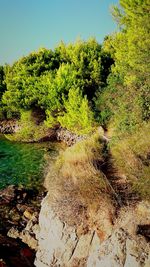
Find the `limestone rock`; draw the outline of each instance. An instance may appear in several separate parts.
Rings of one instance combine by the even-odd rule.
[[[58,213],[53,210],[53,205],[51,205],[50,198],[48,194],[42,202],[42,206],[39,217],[39,222],[40,230],[36,236],[39,244],[38,250],[36,256],[35,265],[38,267],[55,266],[59,266],[74,267],[80,266],[82,267],[87,266],[87,260],[89,256],[90,251],[94,250],[95,246],[100,245],[101,241],[104,237],[106,238],[111,231],[111,226],[110,219],[108,215],[106,210],[105,214],[102,206],[101,212],[95,212],[95,215],[91,212],[92,222],[90,216],[85,225],[84,225],[83,221],[77,224],[78,219],[77,217],[74,224],[68,224],[74,220],[63,220],[59,217]],[[99,231],[104,232],[103,236],[102,238]],[[102,222],[102,218],[104,220],[105,228]],[[79,214],[75,215],[80,218]],[[106,232],[108,227],[108,233]]]
[[[16,228],[12,227],[8,232],[7,234],[9,237],[17,239],[18,238],[20,239],[31,248],[35,250],[37,250],[38,246],[38,243],[35,236],[38,234],[39,228],[38,224],[37,223],[37,215],[39,214],[34,213],[31,218],[28,222],[25,228],[21,231],[20,231]]]
[[[114,226],[112,226],[107,214],[108,211],[104,213],[103,201],[101,204],[95,215],[91,212],[87,218],[89,224],[87,228],[84,228],[83,225],[79,225],[75,224],[69,225],[69,221],[63,221],[59,214],[55,212],[54,206],[51,204],[49,194],[43,199],[39,219],[39,223],[40,229],[36,236],[39,244],[35,262],[36,267],[52,267],[50,266],[61,267],[150,267],[150,246],[146,239],[142,236],[137,234],[136,230],[139,223],[147,222],[147,217],[143,218],[143,207],[141,215],[141,208],[139,213],[137,212],[141,206],[141,204],[131,208],[129,207],[125,208],[121,211],[118,219],[114,222]],[[93,223],[91,223],[90,214],[92,217]],[[105,206],[106,210],[111,207]],[[144,211],[148,214],[148,211]]]
[[[72,133],[68,130],[61,127],[59,127],[56,131],[57,140],[60,141],[62,141],[68,145],[66,146],[70,146],[76,143],[77,142],[82,140],[86,138],[86,136],[83,136]]]
[[[25,210],[23,214],[27,219],[32,219],[32,213],[30,211],[26,210]]]
[[[98,266],[105,267],[140,267],[145,266],[147,261],[148,261],[148,255],[150,251],[150,247],[146,244],[145,240],[138,240],[130,235],[122,229],[120,228],[115,231],[107,240],[103,242],[100,247],[97,247],[97,250],[89,255],[88,261],[87,263],[87,267],[100,267]]]

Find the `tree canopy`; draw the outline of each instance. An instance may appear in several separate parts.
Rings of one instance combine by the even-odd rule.
[[[21,115],[22,110],[32,110],[36,108],[42,110],[46,117],[46,124],[49,126],[59,123],[63,126],[76,132],[87,132],[91,130],[95,120],[105,126],[112,122],[119,131],[132,130],[143,122],[149,120],[150,114],[150,92],[149,88],[150,80],[149,76],[150,62],[150,31],[149,16],[150,8],[148,0],[120,0],[120,5],[113,8],[113,15],[119,26],[119,31],[110,35],[105,37],[102,46],[93,37],[86,41],[79,40],[73,44],[66,44],[62,42],[53,50],[43,48],[26,56],[15,62],[12,66],[8,65],[0,67],[0,101],[1,115],[8,117]]]
[[[105,38],[103,45],[104,51],[110,52],[110,53],[114,60],[114,64],[112,68],[112,71],[108,78],[108,85],[103,94],[99,95],[95,102],[100,113],[100,119],[106,121],[112,118],[116,127],[123,130],[133,128],[144,121],[149,119],[150,113],[150,91],[149,87],[150,81],[149,75],[150,65],[150,29],[149,18],[150,6],[148,0],[120,0],[120,7],[114,7],[113,14],[120,28],[120,31]]]
[[[101,45],[94,39],[90,39],[87,41],[78,40],[77,43],[65,45],[62,41],[54,50],[42,49],[27,56],[20,59],[11,66],[7,65],[4,67],[5,79],[4,81],[7,89],[3,94],[2,101],[3,109],[8,116],[18,113],[19,115],[22,110],[28,110],[36,108],[40,108],[46,115],[47,124],[60,123],[64,126],[70,128],[70,122],[66,118],[72,116],[69,112],[68,105],[72,108],[72,115],[73,113],[73,107],[71,101],[77,104],[83,112],[83,106],[90,115],[94,96],[96,91],[102,89],[106,84],[107,77],[110,71],[112,60],[108,53],[102,51]],[[87,118],[84,116],[85,123],[90,130],[91,126],[88,127]],[[83,126],[84,124],[82,116],[81,125]],[[76,114],[77,110],[74,105],[74,111]],[[84,132],[87,132],[84,125]],[[75,98],[71,100],[71,96]],[[92,123],[90,119],[88,123]],[[66,113],[68,110],[68,116]]]

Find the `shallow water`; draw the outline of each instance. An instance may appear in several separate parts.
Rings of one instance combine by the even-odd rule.
[[[53,143],[48,142],[42,143],[18,143],[7,140],[4,136],[0,136],[0,188],[3,188],[11,184],[21,185],[25,185],[26,187],[33,188],[38,188],[42,184],[44,175],[44,171],[46,167],[47,163],[47,158],[50,162],[50,160],[54,160],[58,154],[59,150],[59,146]]]

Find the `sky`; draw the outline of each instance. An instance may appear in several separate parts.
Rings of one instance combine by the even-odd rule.
[[[115,31],[116,25],[113,20],[110,10],[110,7],[115,4],[118,4],[118,0],[0,0],[0,66],[6,63],[11,64],[22,56],[26,56],[31,52],[43,47],[54,49],[62,39],[66,43],[73,42],[79,38],[86,40],[91,36],[96,38],[101,44],[105,36]]]

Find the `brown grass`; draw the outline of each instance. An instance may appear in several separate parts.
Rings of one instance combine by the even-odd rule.
[[[134,134],[126,136],[119,140],[119,139],[113,144],[112,142],[111,149],[112,156],[114,159],[114,163],[115,165],[120,171],[121,172],[126,175],[128,180],[132,183],[133,189],[135,191],[139,193],[143,198],[150,199],[150,190],[149,192],[150,184],[150,123],[146,123],[148,124],[143,124]]]
[[[113,207],[111,202],[111,198],[109,194],[109,190],[104,178],[103,174],[97,168],[95,164],[97,160],[103,164],[103,152],[104,144],[99,139],[98,135],[93,135],[90,139],[82,141],[67,149],[58,159],[53,167],[50,171],[46,179],[45,184],[49,192],[49,200],[53,206],[56,212],[62,220],[66,222],[71,225],[75,224],[81,227],[83,231],[87,231],[90,225],[94,225],[96,218],[98,210],[101,208],[102,213],[107,213],[107,220],[109,220],[113,212]],[[103,218],[104,221],[104,215]]]

